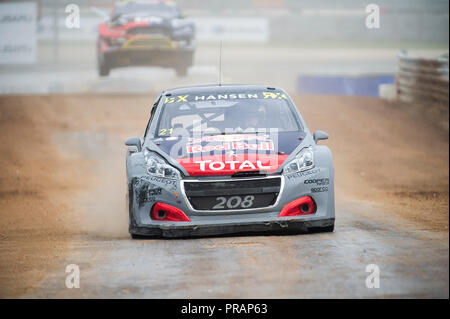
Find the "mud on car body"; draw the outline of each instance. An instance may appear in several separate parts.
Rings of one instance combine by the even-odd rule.
[[[286,92],[278,88],[249,85],[212,85],[172,89],[159,94],[150,113],[150,117],[143,138],[129,138],[125,143],[128,147],[126,162],[128,185],[129,229],[131,236],[182,237],[270,231],[281,232],[334,231],[334,171],[331,153],[327,146],[318,145],[318,141],[329,137],[325,132],[317,131],[311,135],[300,113]]]
[[[186,75],[188,68],[192,66],[195,47],[195,25],[183,16],[177,6],[171,2],[141,1],[124,1],[116,4],[108,21],[101,24],[98,30],[97,53],[98,71],[100,76],[107,76],[113,68],[132,66],[157,66],[174,68],[179,76]]]

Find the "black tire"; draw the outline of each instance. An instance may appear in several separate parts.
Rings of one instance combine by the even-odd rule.
[[[332,225],[321,227],[314,227],[310,228],[308,232],[313,233],[320,233],[333,232],[334,230],[334,222]]]
[[[99,76],[108,76],[110,72],[111,68],[109,64],[108,65],[106,57],[100,50],[100,44],[102,40],[100,37],[97,41],[96,50],[97,48],[97,64],[98,72]]]
[[[188,70],[188,66],[184,65],[180,66],[179,66],[175,68],[176,73],[178,77],[185,77],[187,74]]]
[[[109,76],[110,72],[110,68],[108,64],[104,61],[99,61],[98,72],[99,72],[99,76],[104,77]]]
[[[334,232],[334,224],[332,224],[332,225],[324,227],[322,227],[321,231],[324,232]]]
[[[148,237],[144,236],[131,233],[130,234],[131,238],[134,239],[145,239]]]

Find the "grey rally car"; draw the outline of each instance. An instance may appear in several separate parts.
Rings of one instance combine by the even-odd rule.
[[[334,170],[331,152],[327,146],[317,144],[319,140],[327,139],[328,135],[321,131],[310,133],[300,113],[291,99],[283,89],[273,87],[250,85],[208,85],[178,88],[161,92],[154,103],[143,138],[133,137],[127,140],[126,166],[128,186],[129,232],[134,239],[143,236],[160,237],[184,237],[257,232],[292,233],[312,231],[333,231],[335,217],[334,194]]]

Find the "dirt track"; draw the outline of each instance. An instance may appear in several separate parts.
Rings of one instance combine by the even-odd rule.
[[[333,153],[336,170],[336,233],[294,236],[278,236],[234,237],[162,241],[158,240],[132,241],[128,239],[125,202],[124,141],[128,136],[142,136],[153,96],[131,96],[0,97],[0,297],[291,297],[448,297],[449,262],[448,253],[449,145],[448,134],[421,115],[420,111],[367,98],[296,96],[295,99],[311,130],[322,129],[330,134],[329,145]],[[82,272],[82,289],[64,289],[64,268],[69,263],[78,263]],[[381,289],[365,289],[365,264],[377,263],[381,270]]]

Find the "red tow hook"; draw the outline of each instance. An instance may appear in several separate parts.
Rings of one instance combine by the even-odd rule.
[[[150,213],[150,216],[153,220],[166,221],[191,222],[188,216],[180,209],[176,207],[163,203],[158,202],[153,205],[153,206]]]
[[[316,212],[317,208],[315,203],[313,199],[309,196],[304,196],[293,201],[284,206],[284,207],[278,216],[279,217],[284,217],[304,215],[314,214]]]

